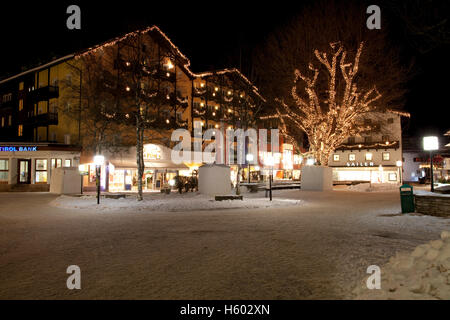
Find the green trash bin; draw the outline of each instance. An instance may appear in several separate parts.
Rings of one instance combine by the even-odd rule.
[[[413,187],[409,185],[405,184],[400,187],[401,206],[403,214],[408,213],[414,213],[415,211],[414,196],[413,191]]]

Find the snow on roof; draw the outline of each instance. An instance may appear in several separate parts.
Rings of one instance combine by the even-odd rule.
[[[391,109],[387,109],[387,112],[399,115],[400,116],[410,118],[411,116],[411,114],[407,112],[396,110]]]
[[[75,56],[72,54],[51,61],[43,65],[41,65],[32,69],[27,70],[18,74],[2,80],[1,79],[0,84],[2,84],[19,77],[33,72],[41,70],[59,63],[62,62],[72,59]]]
[[[257,87],[245,76],[236,68],[225,69],[216,71],[211,71],[199,73],[195,73],[190,70],[190,61],[160,28],[155,25],[153,26],[128,33],[114,38],[97,45],[63,57],[54,60],[48,63],[26,71],[9,78],[0,81],[1,84],[26,74],[34,72],[73,58],[77,59],[85,55],[94,53],[102,48],[114,45],[121,41],[137,35],[151,32],[155,32],[163,38],[179,57],[184,60],[183,69],[193,78],[201,78],[215,75],[236,74],[250,86],[255,94],[265,102],[267,101],[261,96]]]
[[[212,76],[217,75],[234,74],[232,73],[236,74],[242,79],[252,88],[254,93],[265,102],[267,101],[261,96],[257,87],[244,75],[236,68],[227,68],[225,69],[214,71],[209,71],[196,74],[192,74],[197,78],[200,78]]]

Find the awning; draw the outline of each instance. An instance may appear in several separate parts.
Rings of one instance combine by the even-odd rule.
[[[182,170],[187,170],[190,168],[183,163],[181,164],[176,164],[171,161],[165,160],[157,160],[153,161],[144,161],[145,169],[159,169]],[[135,160],[129,159],[115,159],[110,161],[110,163],[113,164],[115,168],[120,169],[137,169],[137,164]]]

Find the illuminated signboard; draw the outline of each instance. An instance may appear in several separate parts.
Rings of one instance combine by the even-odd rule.
[[[160,147],[152,144],[148,145],[146,145],[144,146],[143,155],[144,160],[161,160],[162,158],[162,152]]]
[[[374,167],[374,163],[372,162],[368,163],[366,162],[362,163],[364,162],[354,162],[350,163],[347,163],[347,167]]]
[[[4,147],[0,146],[0,152],[25,152],[34,151],[38,151],[36,146],[27,146],[29,147],[22,146],[6,146]]]

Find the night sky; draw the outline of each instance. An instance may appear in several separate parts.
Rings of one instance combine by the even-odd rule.
[[[46,62],[52,59],[98,43],[138,28],[157,24],[191,61],[192,70],[197,72],[228,67],[242,67],[244,73],[250,62],[248,58],[253,47],[261,43],[269,32],[295,15],[307,1],[295,1],[295,3],[284,1],[269,2],[225,1],[124,1],[119,2],[87,1],[34,1],[29,3],[21,1],[6,5],[5,0],[0,3],[0,27],[1,41],[0,78],[19,72],[23,68],[36,66],[40,62]],[[393,29],[392,33],[405,54],[405,61],[415,58],[414,76],[408,85],[409,92],[405,109],[412,114],[412,118],[406,128],[406,132],[411,135],[420,135],[432,133],[441,133],[450,128],[448,99],[449,83],[446,79],[450,73],[450,44],[441,43],[424,54],[410,45],[407,34],[399,21],[394,20],[389,23]],[[79,4],[82,12],[82,31],[69,31],[66,27],[66,7],[71,4]],[[387,14],[387,19],[396,19]],[[383,11],[382,0],[379,4]],[[450,12],[443,14],[450,16]]]

